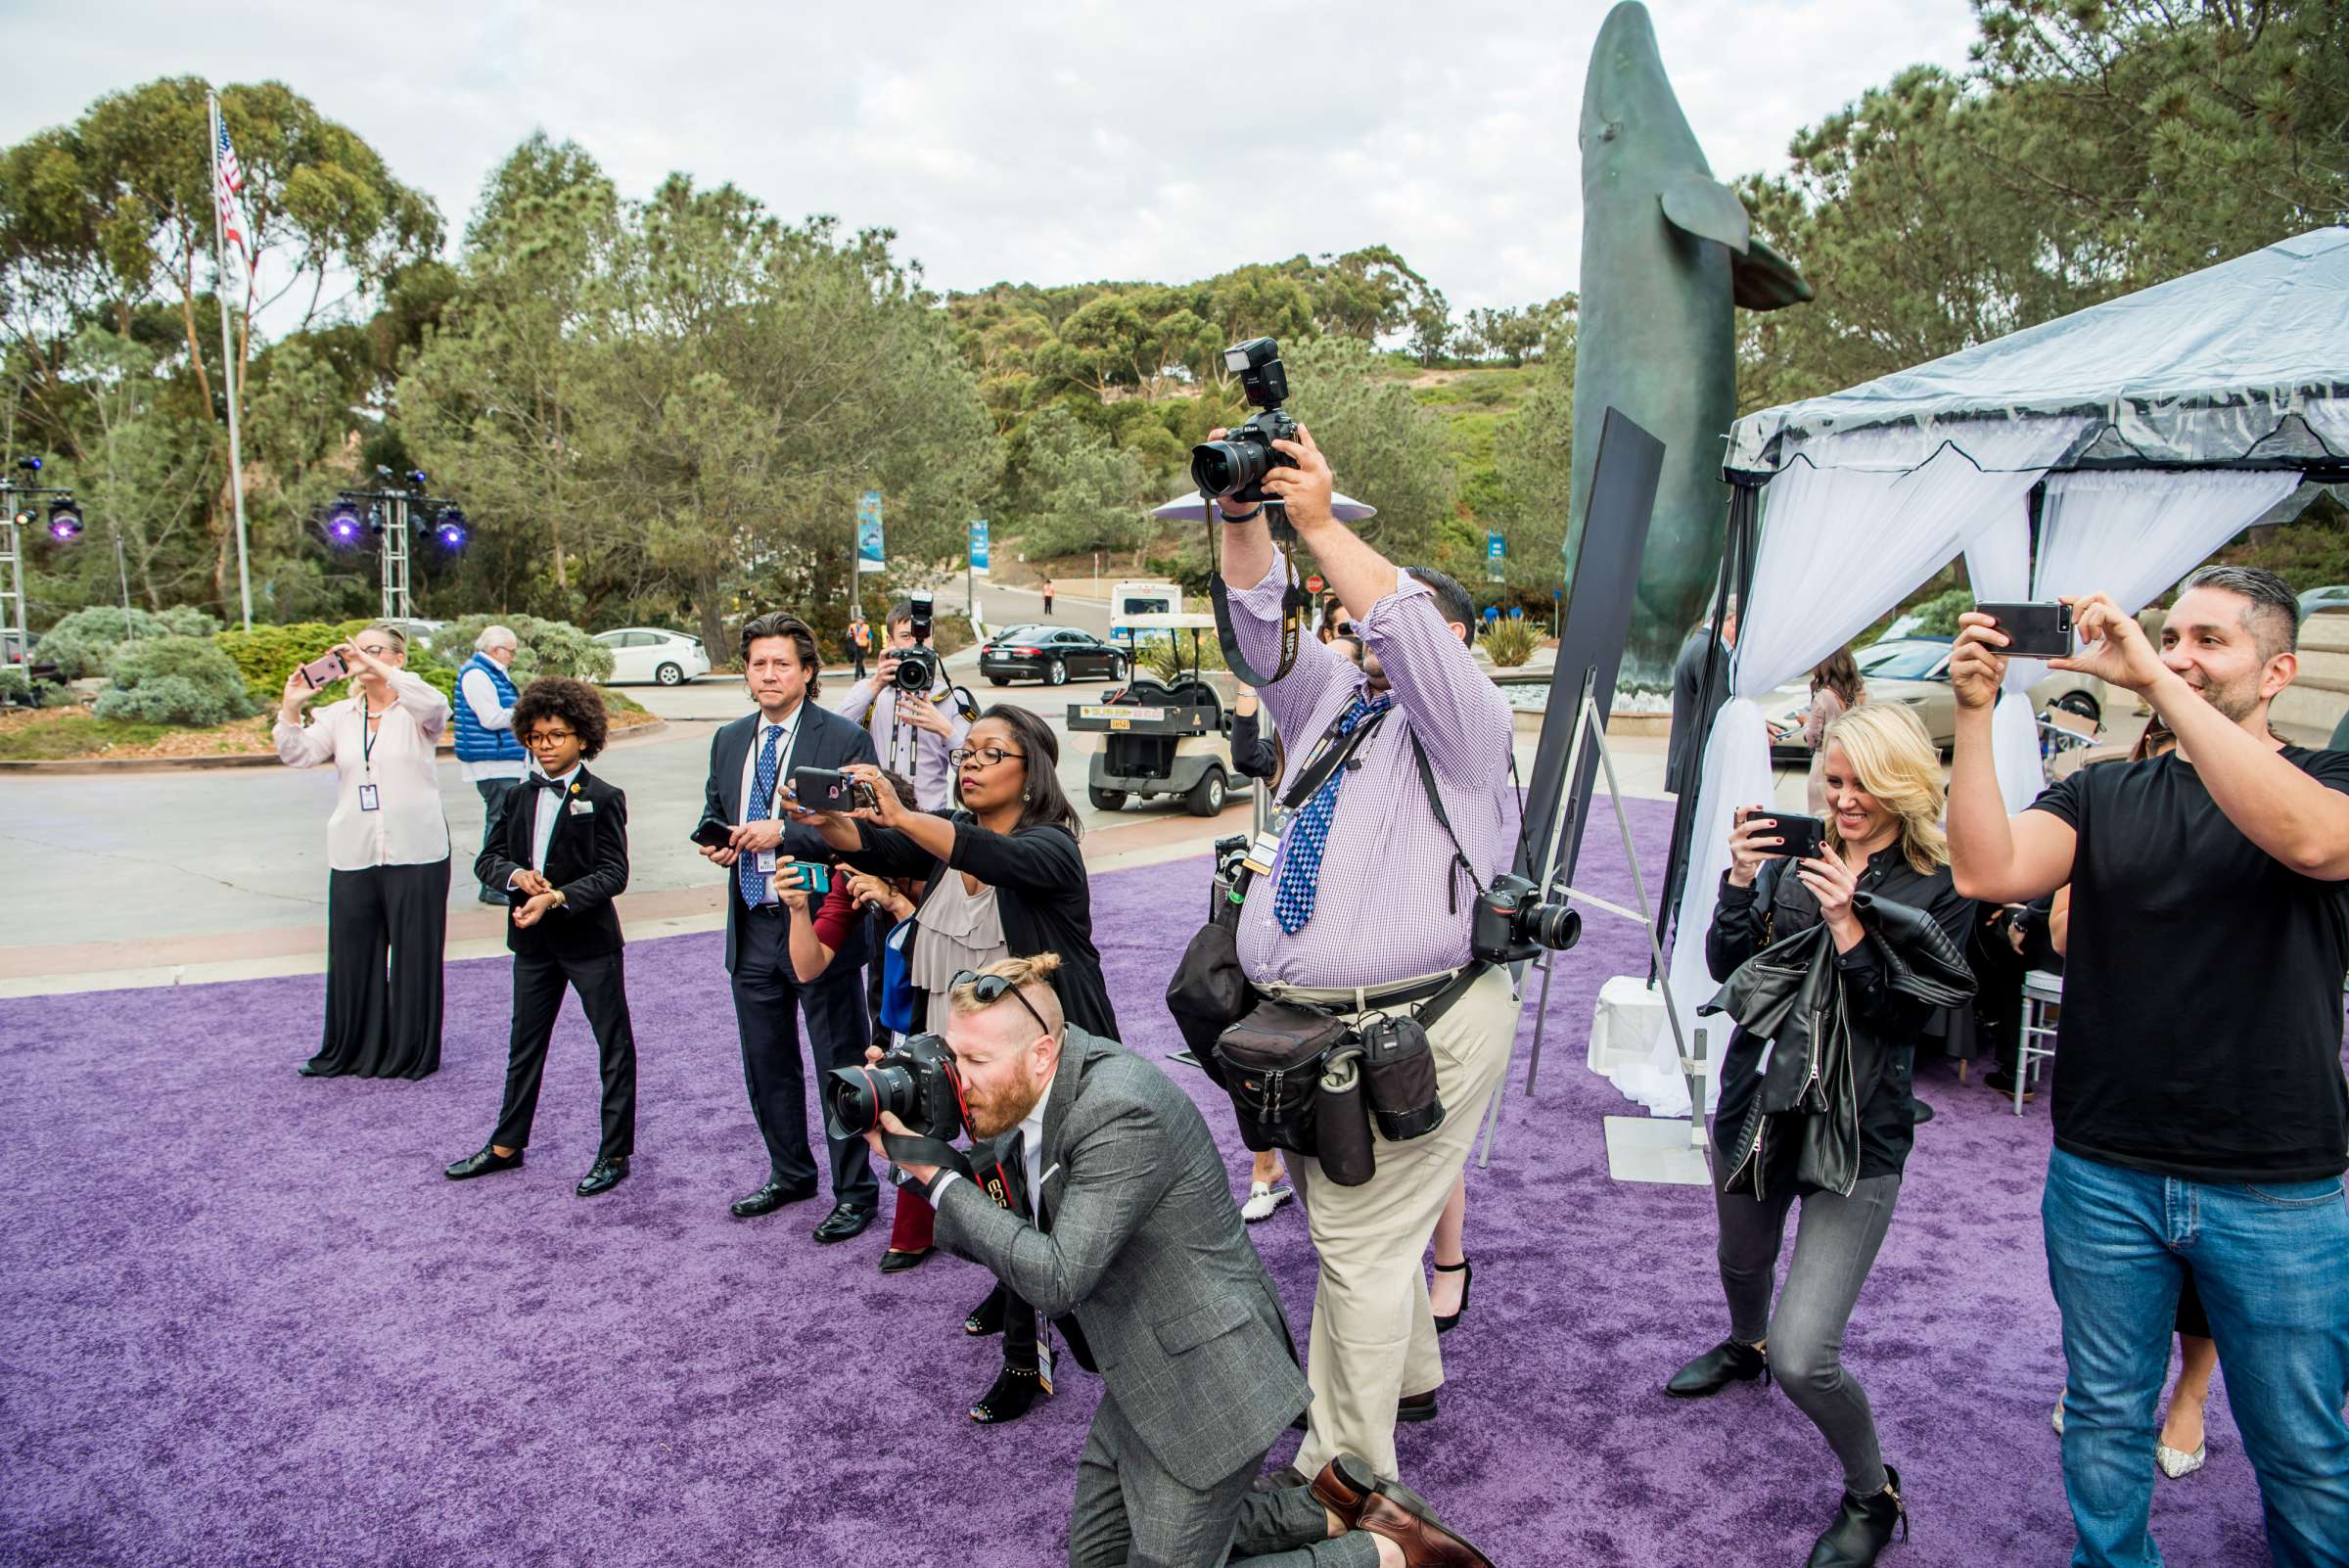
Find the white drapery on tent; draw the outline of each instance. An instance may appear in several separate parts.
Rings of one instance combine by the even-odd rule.
[[[1729,696],[1704,746],[1701,787],[1693,803],[1688,865],[1677,913],[1671,979],[1684,1018],[1715,990],[1702,958],[1734,806],[1770,800],[1773,784],[1756,696],[1802,673],[1960,552],[1982,599],[2104,590],[2135,610],[2298,487],[2303,468],[2349,466],[2349,229],[2330,228],[1842,392],[1761,412],[1736,423],[1725,466],[1749,481],[1765,478],[1754,570],[1742,609]],[[2013,669],[1993,728],[2004,791],[2018,807],[2038,789],[2037,732],[2022,691],[2043,671]],[[1663,1114],[1685,1114],[1688,1097],[1666,1039],[1648,1070],[1618,1073],[1618,1085]],[[2046,480],[2038,566],[2032,565],[2028,493]]]

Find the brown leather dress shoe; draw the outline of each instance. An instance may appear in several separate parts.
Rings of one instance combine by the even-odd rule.
[[[1435,1522],[1437,1515],[1425,1499],[1402,1483],[1380,1479],[1365,1460],[1348,1453],[1334,1456],[1311,1483],[1312,1495],[1349,1529],[1356,1529],[1363,1505],[1373,1496],[1385,1496],[1408,1513]],[[1293,1484],[1304,1484],[1302,1476],[1292,1468],[1282,1473],[1299,1477]]]
[[[1408,1568],[1494,1568],[1490,1558],[1437,1520],[1410,1512],[1392,1497],[1376,1492],[1363,1500],[1355,1527],[1397,1543]]]

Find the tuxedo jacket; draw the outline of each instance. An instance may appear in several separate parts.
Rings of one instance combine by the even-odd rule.
[[[1158,1067],[1117,1043],[1069,1026],[1044,1107],[1039,1189],[1029,1204],[1042,1223],[999,1207],[970,1180],[949,1181],[938,1191],[937,1240],[950,1252],[988,1268],[1022,1299],[1054,1319],[1073,1314],[1118,1410],[1159,1465],[1186,1486],[1207,1491],[1268,1450],[1312,1396],[1296,1361],[1278,1296],[1240,1221],[1222,1158],[1197,1106]]]
[[[537,867],[566,899],[529,929],[507,923],[507,945],[516,954],[582,958],[618,951],[624,943],[613,899],[627,886],[629,874],[625,794],[581,766],[567,788],[548,843],[545,864]],[[527,896],[506,886],[516,869],[530,868],[539,788],[528,777],[515,786],[500,838],[484,849],[476,860],[476,876],[485,887],[506,890],[511,906],[520,907]]]
[[[811,697],[803,700],[795,742],[779,783],[788,784],[790,771],[803,767],[841,769],[853,762],[878,763],[877,750],[870,734],[856,722],[821,707]],[[703,820],[732,825],[743,821],[743,770],[763,720],[756,711],[723,726],[714,735]],[[787,820],[777,856],[832,864],[838,856],[813,826]],[[740,927],[745,914],[736,869],[724,869],[728,887],[725,963],[730,973],[737,965]],[[864,922],[857,922],[825,978],[860,967],[868,957]]]

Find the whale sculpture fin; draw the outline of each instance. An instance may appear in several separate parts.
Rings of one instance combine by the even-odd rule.
[[[1732,296],[1736,306],[1755,311],[1775,310],[1814,300],[1814,290],[1792,265],[1759,238],[1751,238],[1744,254],[1731,259]]]
[[[1740,256],[1746,253],[1750,239],[1751,219],[1742,202],[1732,190],[1706,175],[1692,172],[1670,179],[1659,194],[1664,216],[1676,227],[1695,237],[1719,243]]]

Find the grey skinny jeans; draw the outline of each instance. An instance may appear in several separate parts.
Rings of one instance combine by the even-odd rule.
[[[1846,1490],[1861,1498],[1881,1491],[1888,1483],[1868,1400],[1840,1359],[1843,1337],[1856,1300],[1873,1265],[1894,1210],[1902,1177],[1894,1175],[1861,1178],[1848,1198],[1824,1192],[1803,1195],[1788,1278],[1773,1314],[1771,1289],[1788,1209],[1797,1199],[1792,1189],[1765,1200],[1717,1192],[1720,1268],[1734,1339],[1750,1345],[1767,1340],[1770,1365],[1777,1384],[1823,1435],[1844,1468]]]

